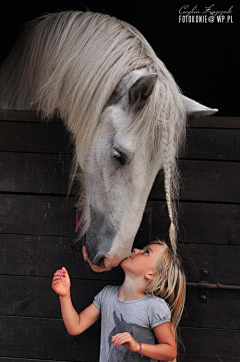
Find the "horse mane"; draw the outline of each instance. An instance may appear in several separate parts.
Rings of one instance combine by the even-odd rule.
[[[146,163],[148,158],[161,148],[161,159],[164,172],[164,182],[169,215],[171,221],[170,238],[173,249],[176,250],[176,244],[177,214],[176,201],[178,195],[179,173],[176,161],[181,146],[185,140],[185,110],[180,90],[163,63],[157,56],[143,35],[134,27],[123,21],[105,14],[75,11],[66,11],[55,13],[48,13],[26,24],[23,32],[9,56],[3,64],[0,70],[0,108],[17,109],[35,109],[45,119],[49,120],[56,115],[60,117],[71,132],[76,147],[70,180],[71,186],[79,168],[76,154],[84,154],[90,145],[93,135],[100,120],[100,116],[117,85],[125,75],[132,71],[146,66],[149,72],[158,74],[158,81],[144,108],[136,115],[132,115],[133,120],[126,132],[137,131],[139,148],[147,144]]]

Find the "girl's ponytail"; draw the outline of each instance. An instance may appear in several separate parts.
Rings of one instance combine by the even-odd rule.
[[[165,248],[165,252],[162,256],[161,259],[156,267],[155,276],[153,279],[148,282],[145,292],[147,294],[158,296],[166,301],[171,311],[171,326],[177,345],[181,344],[184,349],[184,346],[179,333],[178,327],[184,308],[186,296],[186,278],[181,264],[181,260],[177,253],[172,251],[164,241],[157,240],[150,243],[151,244],[157,244],[161,245]],[[177,362],[177,358],[172,361]]]

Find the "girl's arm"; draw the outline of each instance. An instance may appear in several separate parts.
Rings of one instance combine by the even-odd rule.
[[[71,297],[70,293],[64,297],[63,296],[59,296],[60,303],[61,307],[62,317],[67,330],[70,335],[77,335],[82,333],[92,325],[98,320],[100,316],[100,312],[93,303],[86,308],[79,314],[78,314],[72,304]]]
[[[117,334],[113,336],[112,341],[117,348],[120,345],[134,352],[138,353],[142,352],[143,355],[152,359],[161,360],[168,360],[170,361],[177,357],[177,346],[169,322],[167,322],[162,324],[155,327],[154,330],[156,336],[158,340],[159,344],[149,344],[141,342],[142,351],[140,351],[140,344],[132,337],[130,333],[126,332]]]
[[[61,307],[62,317],[67,330],[70,335],[77,335],[82,333],[98,320],[100,316],[100,312],[97,308],[93,303],[84,309],[79,315],[73,306],[71,299],[70,289],[71,285],[70,278],[66,268],[62,266],[62,269],[56,271],[53,278],[52,283],[52,288],[59,296],[60,303]]]
[[[142,344],[142,349],[143,355],[144,355],[153,359],[168,360],[172,360],[176,358],[177,356],[177,347],[172,331],[171,327],[169,322],[168,322],[157,326],[153,328],[159,344],[154,345],[143,343]]]

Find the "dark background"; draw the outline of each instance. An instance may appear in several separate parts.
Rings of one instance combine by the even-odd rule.
[[[8,53],[21,32],[21,25],[47,12],[51,12],[67,10],[83,10],[87,8],[92,11],[104,12],[115,16],[132,24],[140,30],[152,46],[174,77],[184,94],[210,107],[219,109],[218,116],[239,116],[239,93],[240,35],[240,15],[239,4],[233,1],[215,2],[213,10],[228,10],[233,4],[233,23],[223,24],[218,23],[208,24],[200,24],[178,23],[179,10],[181,6],[188,4],[191,10],[196,4],[201,12],[206,6],[210,6],[214,1],[189,2],[184,0],[176,2],[149,1],[145,2],[129,1],[122,2],[94,1],[85,0],[77,2],[58,2],[56,6],[33,2],[33,6],[20,3],[15,5],[6,3],[2,8],[0,29],[1,39],[1,61]]]

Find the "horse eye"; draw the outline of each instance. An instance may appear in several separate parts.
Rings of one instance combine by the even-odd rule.
[[[124,165],[126,161],[126,159],[125,155],[121,152],[115,149],[113,151],[113,156],[117,161],[119,163],[122,165]]]

